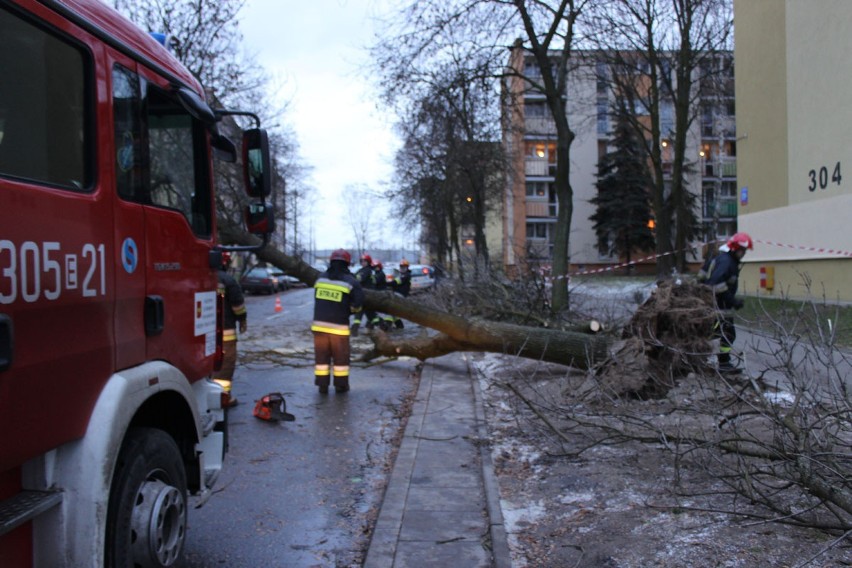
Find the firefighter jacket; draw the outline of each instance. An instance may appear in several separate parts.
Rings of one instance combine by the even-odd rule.
[[[394,292],[406,297],[409,296],[411,284],[411,270],[400,270],[391,282],[391,287]]]
[[[703,282],[712,288],[715,295],[717,306],[724,310],[733,309],[742,303],[735,297],[738,289],[738,276],[741,268],[739,259],[734,255],[733,251],[726,251],[709,260],[701,271],[708,275]]]
[[[375,275],[372,266],[363,266],[356,272],[355,277],[358,281],[363,289],[375,289]]]
[[[223,298],[223,341],[235,341],[237,337],[236,331],[238,323],[246,322],[247,318],[247,311],[244,300],[242,289],[233,276],[224,271],[218,271],[218,277],[219,281],[218,286],[218,292]]]
[[[314,285],[315,291],[314,320],[311,327],[312,331],[348,336],[350,332],[349,327],[349,319],[351,314],[360,312],[364,299],[363,289],[360,284],[347,268],[337,270],[333,267],[320,274]]]
[[[375,289],[380,291],[387,289],[387,280],[385,272],[381,269],[376,268],[374,272],[375,282]]]

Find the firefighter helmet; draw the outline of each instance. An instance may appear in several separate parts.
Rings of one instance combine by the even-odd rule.
[[[402,259],[399,264],[400,267],[406,267],[410,266],[410,262],[405,259]]]
[[[373,265],[376,269],[381,270],[383,269],[382,261],[376,260]]]
[[[344,261],[347,265],[351,263],[351,256],[349,252],[343,249],[337,249],[332,252],[330,257],[330,261],[334,261],[336,260],[340,261]]]
[[[372,265],[372,259],[370,255],[366,253],[365,253],[361,255],[360,260],[363,261],[367,261],[368,265]]]
[[[727,240],[726,244],[730,250],[735,251],[739,249],[748,250],[753,249],[753,242],[751,237],[746,232],[737,232]]]
[[[276,392],[267,394],[258,400],[253,411],[254,416],[263,420],[270,421],[295,421],[295,416],[286,411],[286,401],[281,393]]]
[[[230,267],[231,259],[231,253],[227,251],[223,251],[221,254],[221,267],[226,270]]]

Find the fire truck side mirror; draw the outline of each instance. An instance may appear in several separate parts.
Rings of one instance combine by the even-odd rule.
[[[272,209],[264,203],[253,203],[246,206],[245,211],[245,219],[247,231],[256,235],[264,235],[271,234],[275,229],[275,221]]]
[[[263,198],[269,196],[271,189],[271,178],[272,174],[267,131],[257,128],[248,130],[243,133],[242,148],[243,172],[246,191],[249,196],[255,198]]]

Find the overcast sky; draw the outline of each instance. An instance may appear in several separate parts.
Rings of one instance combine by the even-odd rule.
[[[273,0],[248,0],[242,11],[241,27],[250,50],[256,53],[260,64],[274,77],[280,89],[276,96],[290,102],[286,120],[296,132],[303,161],[314,168],[310,182],[317,190],[312,223],[317,250],[353,245],[340,192],[349,184],[365,184],[377,190],[391,177],[393,156],[399,143],[391,130],[391,116],[383,116],[374,103],[375,96],[359,68],[366,58],[364,48],[372,40],[374,25],[371,18],[393,0],[315,0],[304,2]],[[395,234],[388,222],[379,218],[376,225],[387,227],[387,245],[411,244],[412,236]],[[301,222],[306,236],[312,221],[302,217]]]

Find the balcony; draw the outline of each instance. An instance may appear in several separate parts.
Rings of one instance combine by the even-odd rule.
[[[556,136],[556,128],[554,120],[552,118],[538,117],[525,117],[525,134],[538,135]]]
[[[713,177],[736,178],[737,172],[736,157],[719,157],[715,158],[702,159],[702,170],[704,177]]]
[[[707,200],[704,204],[704,219],[711,219],[716,218],[723,219],[727,218],[730,219],[737,217],[737,202],[736,198],[728,197],[724,197],[717,200]]]
[[[547,159],[535,158],[528,158],[525,159],[525,175],[532,177],[554,177],[556,165],[549,163]]]
[[[709,138],[713,139],[720,138],[736,138],[736,124],[734,116],[716,116],[711,118],[705,118],[702,122],[702,137],[706,139]]]
[[[539,200],[530,200],[528,199],[525,204],[525,213],[527,218],[556,218],[558,215],[558,204]]]

